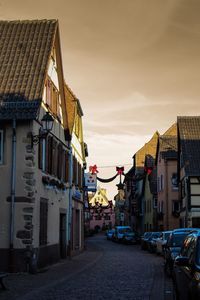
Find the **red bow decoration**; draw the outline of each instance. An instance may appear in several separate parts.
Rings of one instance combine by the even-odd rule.
[[[118,175],[122,175],[124,171],[124,167],[116,167],[116,170]]]
[[[145,167],[144,169],[145,171],[148,175],[152,173],[153,169],[152,167]]]
[[[95,164],[94,166],[90,166],[89,168],[89,172],[92,174],[95,174],[99,172],[97,169],[97,165]]]

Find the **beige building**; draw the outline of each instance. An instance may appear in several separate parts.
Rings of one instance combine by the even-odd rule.
[[[156,222],[155,215],[157,195],[156,180],[156,176],[155,161],[158,142],[159,134],[158,132],[155,132],[151,139],[140,149],[135,153],[134,158],[135,180],[135,191],[134,195],[133,204],[135,201],[135,223],[134,227],[138,232],[151,231],[156,229]]]
[[[75,151],[73,134],[69,127],[67,108],[67,98],[65,93],[59,32],[57,19],[36,21],[0,21],[0,36],[0,64],[1,68],[0,85],[0,176],[1,180],[0,189],[0,269],[14,271],[35,271],[36,267],[40,267],[55,262],[60,258],[64,258],[70,245],[72,217],[71,209],[75,209],[75,222],[80,222],[76,230],[81,232],[82,204],[82,197],[76,203],[70,201],[76,192],[71,188],[72,174],[70,168],[72,155]],[[53,117],[53,128],[48,134],[41,128],[43,116],[48,117]],[[76,244],[80,249],[82,246],[82,235],[80,232]],[[82,168],[85,157],[80,157],[80,166],[76,164],[77,170]],[[76,102],[76,115],[80,108],[78,102]],[[72,149],[70,143],[71,137],[73,142]]]
[[[158,198],[157,216],[158,220],[158,230],[171,230],[179,227],[180,203],[178,196],[177,173],[177,160],[178,156],[177,147],[177,124],[174,124],[162,135],[159,138],[159,145],[157,155],[157,162]]]
[[[88,156],[88,152],[86,143],[84,143],[83,132],[83,126],[82,121],[83,113],[80,102],[76,97],[69,87],[65,83],[65,94],[67,101],[67,107],[68,119],[70,135],[72,136],[71,143],[71,176],[72,192],[70,195],[70,208],[69,210],[70,214],[71,224],[69,224],[69,232],[71,232],[71,237],[70,254],[76,254],[84,249],[84,192],[83,187],[84,175],[84,171],[86,168],[86,156]]]

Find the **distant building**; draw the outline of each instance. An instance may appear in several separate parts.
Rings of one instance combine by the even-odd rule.
[[[114,207],[112,201],[113,200],[109,201],[106,194],[106,189],[101,189],[100,187],[95,194],[88,194],[89,198],[90,216],[90,229],[96,229],[103,230],[107,228],[112,228],[115,224],[115,218]]]
[[[157,210],[158,230],[170,230],[179,227],[180,203],[178,194],[177,169],[177,160],[178,156],[177,147],[177,124],[174,124],[162,135],[159,137],[159,141],[157,153],[157,163],[156,161],[157,169],[157,185],[158,195]]]

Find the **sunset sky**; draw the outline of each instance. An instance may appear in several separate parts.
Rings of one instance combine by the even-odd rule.
[[[200,115],[200,109],[199,103],[200,93],[200,0],[56,0],[0,0],[0,18],[4,20],[53,18],[59,20],[64,73],[66,81],[76,95],[80,100],[84,114],[84,136],[89,149],[88,165],[96,164],[99,168],[99,176],[104,178],[115,175],[115,165],[125,165],[126,172],[131,166],[133,154],[148,140],[157,129],[161,134],[176,121],[177,115]],[[101,186],[108,189],[108,194],[111,199],[117,192],[115,184]]]

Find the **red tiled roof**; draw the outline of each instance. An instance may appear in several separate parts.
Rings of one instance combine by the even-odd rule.
[[[50,57],[52,46],[54,42],[58,21],[56,20],[33,20],[29,21],[0,21],[0,100],[3,101],[15,101],[17,96],[17,101],[36,100],[41,100],[43,91],[44,82],[48,66],[48,62]]]

